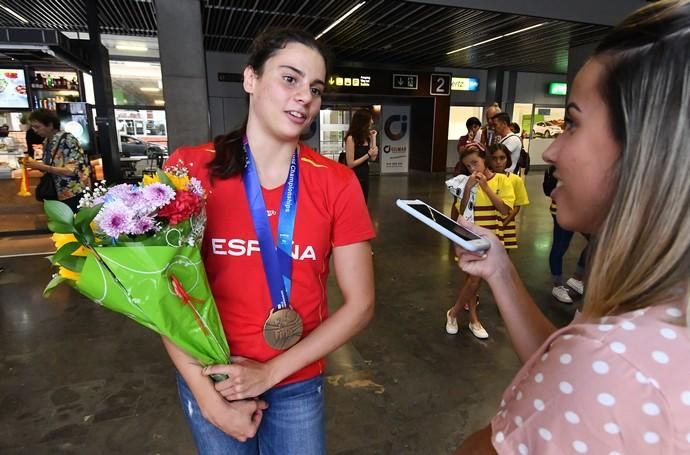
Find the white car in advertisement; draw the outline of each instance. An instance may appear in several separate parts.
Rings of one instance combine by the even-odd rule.
[[[547,122],[542,121],[534,124],[533,127],[533,132],[535,136],[539,136],[543,137],[548,138],[559,135],[563,132],[561,127],[557,125],[551,124]]]

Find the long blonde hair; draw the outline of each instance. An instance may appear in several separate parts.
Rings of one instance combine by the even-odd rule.
[[[690,0],[656,2],[639,10],[627,18],[607,36],[597,49],[593,57],[606,66],[601,81],[600,92],[610,111],[610,121],[614,136],[621,147],[621,155],[614,173],[615,189],[610,209],[595,237],[589,263],[587,289],[583,311],[585,316],[593,318],[609,314],[617,314],[677,299],[688,292],[687,288],[690,274],[690,113]]]

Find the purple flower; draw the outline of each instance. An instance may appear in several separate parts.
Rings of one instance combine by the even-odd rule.
[[[135,206],[143,204],[147,202],[141,189],[135,186],[134,189],[124,195],[122,199],[128,206]]]
[[[115,239],[124,234],[130,233],[134,226],[133,213],[128,206],[121,201],[116,200],[105,204],[95,219],[101,231],[107,235]]]
[[[153,218],[145,216],[139,218],[134,222],[134,226],[132,230],[132,234],[138,235],[146,233],[150,231],[156,231],[160,230],[160,226],[157,224]]]
[[[190,182],[188,185],[188,189],[193,193],[202,197],[205,195],[205,191],[201,183],[198,179],[197,179],[193,177],[190,178]]]
[[[158,209],[166,205],[175,198],[175,191],[167,185],[160,183],[154,183],[144,187],[143,192],[144,197],[152,210]]]
[[[120,184],[109,188],[105,196],[105,201],[112,200],[121,200],[125,198],[132,190],[132,185],[128,184]]]

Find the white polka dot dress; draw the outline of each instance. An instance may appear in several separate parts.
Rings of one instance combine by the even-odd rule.
[[[493,445],[499,454],[653,454],[690,453],[690,331],[684,325],[685,309],[678,305],[664,305],[606,318],[598,323],[574,323],[556,332],[524,366],[504,393],[500,413],[492,419]]]

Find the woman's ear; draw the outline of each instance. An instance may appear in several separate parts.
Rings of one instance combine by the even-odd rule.
[[[243,87],[246,93],[251,94],[253,93],[256,80],[257,76],[254,70],[251,66],[246,66],[243,72]]]

